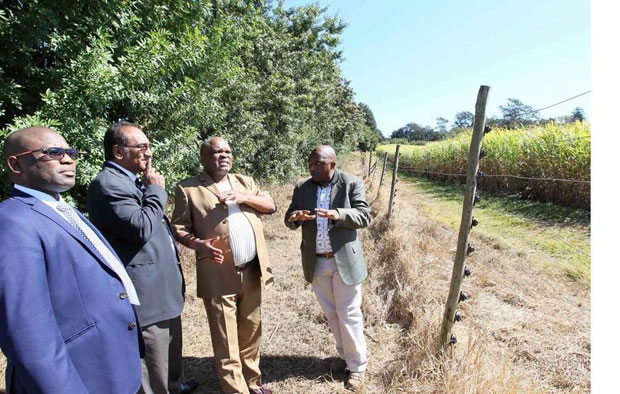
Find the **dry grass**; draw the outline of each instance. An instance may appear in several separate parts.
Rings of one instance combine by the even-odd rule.
[[[495,248],[493,240],[473,238],[477,247],[466,263],[472,270],[472,275],[464,281],[463,290],[470,298],[459,306],[464,320],[453,327],[458,343],[441,359],[436,357],[438,334],[448,288],[456,242],[456,231],[429,219],[418,208],[418,199],[425,198],[405,182],[400,182],[393,222],[388,224],[385,217],[389,188],[387,180],[379,193],[369,193],[374,219],[370,229],[361,233],[370,276],[364,283],[364,309],[370,359],[365,392],[397,393],[589,393],[590,344],[589,297],[587,289],[558,278],[551,279],[530,265],[518,250]],[[341,376],[330,376],[327,363],[335,356],[334,343],[325,319],[310,288],[303,279],[299,252],[300,232],[287,230],[281,222],[291,196],[293,184],[269,188],[279,208],[276,214],[264,218],[265,232],[276,281],[274,287],[263,294],[263,332],[261,365],[265,383],[277,393],[345,393]],[[195,297],[195,276],[193,257],[190,251],[183,250],[183,266],[188,287],[186,305],[183,313],[185,377],[202,382],[196,393],[218,393],[219,389],[213,365],[209,331],[201,300]],[[354,172],[360,173],[359,160],[343,163]],[[5,383],[3,375],[0,379],[0,392]]]

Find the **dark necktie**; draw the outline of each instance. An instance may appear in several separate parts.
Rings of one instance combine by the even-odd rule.
[[[136,178],[135,183],[139,190],[144,193],[146,191],[146,187],[143,183],[139,178]]]

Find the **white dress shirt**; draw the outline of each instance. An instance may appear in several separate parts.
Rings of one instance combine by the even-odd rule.
[[[254,231],[249,220],[241,210],[238,204],[226,201],[228,209],[228,220],[229,238],[235,266],[240,266],[253,260],[256,256],[257,252]],[[220,193],[233,190],[227,177],[225,182],[215,183],[216,187]]]
[[[329,219],[325,217],[319,217],[317,214],[316,221],[317,228],[316,241],[316,254],[323,254],[333,252],[329,235],[329,229],[328,227]],[[328,184],[325,188],[317,186],[317,200],[316,204],[317,208],[326,209],[330,209],[330,204],[331,184]]]

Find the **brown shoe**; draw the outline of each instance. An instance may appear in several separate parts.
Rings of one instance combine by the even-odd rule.
[[[253,394],[272,394],[272,391],[269,389],[264,387],[260,387],[256,389],[250,389],[250,393]]]
[[[364,372],[349,372],[347,377],[345,381],[345,388],[350,391],[357,392],[360,390],[363,385],[364,381]]]
[[[331,374],[341,374],[345,372],[347,366],[345,360],[344,360],[340,358],[336,358],[330,362],[329,369]]]

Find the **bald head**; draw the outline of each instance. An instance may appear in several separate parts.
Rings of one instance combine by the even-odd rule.
[[[336,163],[336,155],[335,150],[330,146],[326,145],[322,145],[315,148],[309,156],[308,163],[309,170],[313,180],[320,185],[326,185],[331,179],[335,171]]]
[[[44,135],[52,133],[51,134],[59,135],[57,132],[51,129],[43,127],[29,127],[12,132],[7,138],[3,147],[3,156],[5,163],[9,157],[22,152],[39,148],[36,142],[42,139]]]
[[[43,149],[52,147],[69,148],[64,138],[56,131],[43,127],[31,127],[18,130],[8,136],[3,147],[3,156],[12,182],[32,189],[44,192],[58,198],[59,193],[69,190],[75,185],[75,161],[66,154],[59,158],[50,156]]]
[[[334,149],[330,146],[328,145],[322,145],[317,147],[312,151],[311,156],[313,155],[320,156],[333,161],[335,162],[336,160],[336,153]]]

